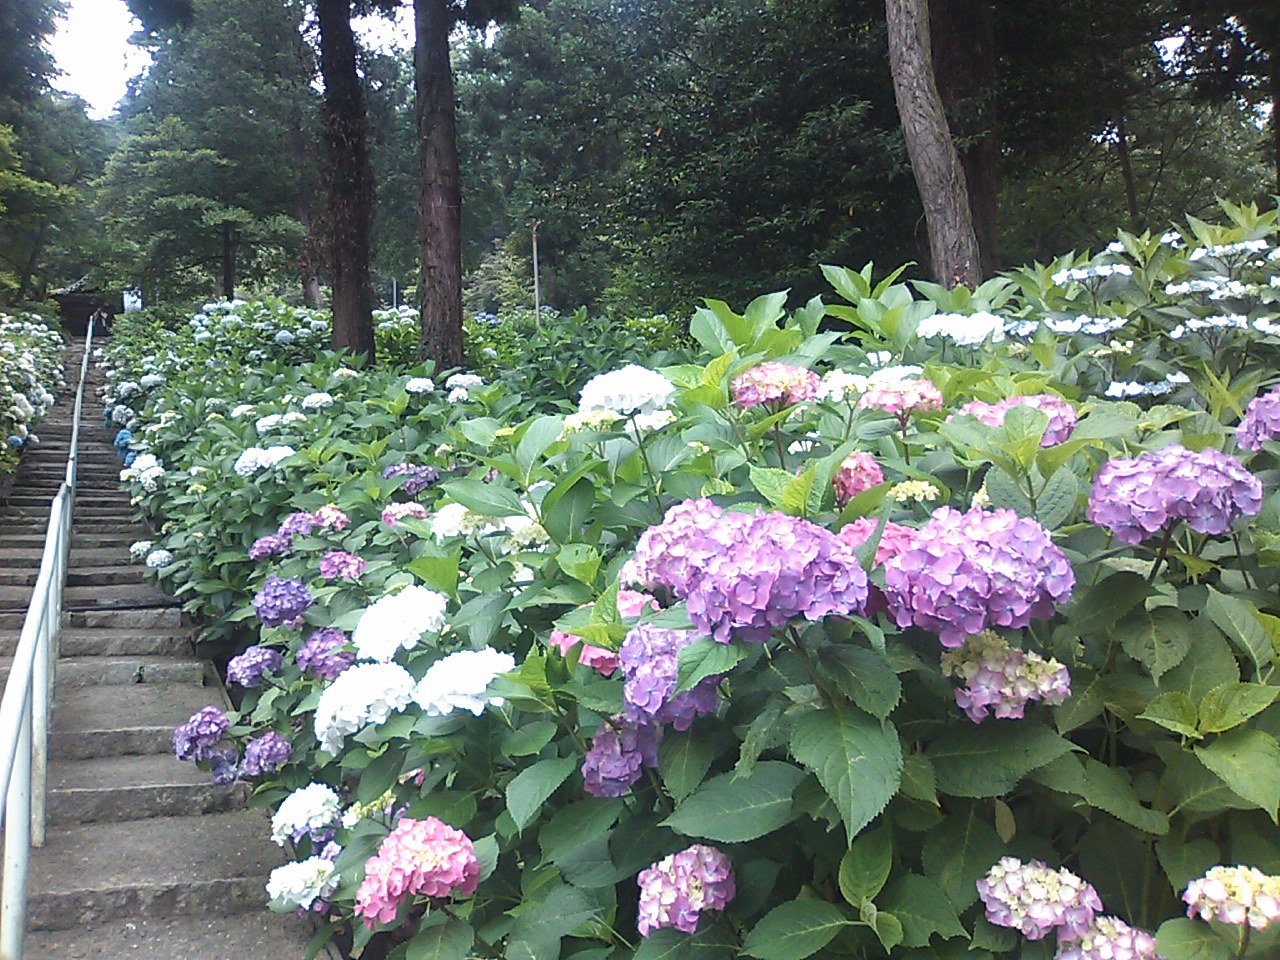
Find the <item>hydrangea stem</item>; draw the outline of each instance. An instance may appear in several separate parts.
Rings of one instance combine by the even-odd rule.
[[[657,511],[659,518],[663,517],[664,511],[658,489],[658,481],[651,464],[644,438],[644,434],[637,421],[636,413],[632,412],[629,417],[646,474],[648,491]]]
[[[1148,584],[1153,583],[1157,574],[1166,561],[1168,552],[1171,544],[1174,527],[1177,523],[1171,523],[1166,526],[1158,548],[1157,555],[1150,573],[1147,579]]]

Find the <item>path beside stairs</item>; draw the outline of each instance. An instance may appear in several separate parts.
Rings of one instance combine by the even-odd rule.
[[[51,734],[47,844],[31,857],[26,956],[35,960],[130,957],[181,960],[302,960],[309,931],[304,921],[272,914],[265,908],[264,880],[283,855],[270,841],[266,813],[247,809],[247,786],[216,787],[195,765],[174,759],[171,730],[205,704],[221,704],[223,692],[210,666],[197,659],[177,604],[146,581],[142,565],[129,563],[129,543],[149,537],[145,528],[131,523],[128,495],[119,489],[119,464],[95,402],[102,374],[91,366],[81,427],[79,476]],[[43,441],[26,452],[8,506],[0,512],[0,673],[6,676],[39,565],[50,502],[63,478],[71,428],[71,398],[66,396],[37,428]],[[65,360],[69,379],[79,368],[83,341],[72,341]]]

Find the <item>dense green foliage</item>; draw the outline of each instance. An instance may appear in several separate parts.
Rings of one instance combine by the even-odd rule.
[[[390,924],[355,925],[354,949],[396,957],[733,957],[1049,958],[1054,939],[1027,941],[984,918],[975,884],[1002,855],[1065,865],[1096,887],[1108,912],[1154,932],[1167,960],[1271,956],[1277,934],[1178,918],[1183,887],[1215,863],[1245,863],[1279,873],[1276,678],[1280,519],[1276,441],[1240,450],[1232,430],[1246,403],[1274,380],[1279,264],[1275,214],[1231,207],[1232,227],[1190,221],[1179,236],[1124,235],[1105,253],[1019,269],[970,293],[825,266],[835,296],[788,314],[781,293],[754,299],[742,313],[710,300],[690,324],[697,346],[661,369],[673,384],[672,421],[654,432],[547,410],[520,382],[423,387],[424,367],[351,368],[315,347],[324,322],[284,307],[213,305],[168,336],[123,326],[110,354],[110,418],[140,421],[123,446],[159,459],[128,473],[139,509],[161,532],[139,552],[190,607],[284,656],[248,691],[223,746],[273,731],[292,742],[292,759],[277,772],[255,777],[257,802],[273,805],[311,782],[332,786],[348,815],[337,829],[336,888],[325,894],[332,931],[348,930],[366,866],[398,816],[440,819],[474,840],[479,885],[474,897],[404,899]],[[669,505],[699,496],[735,511],[778,511],[836,531],[862,517],[919,528],[944,505],[966,510],[976,499],[1039,523],[1074,568],[1074,592],[1025,628],[998,630],[1012,645],[1066,665],[1073,693],[1062,704],[976,725],[960,711],[931,630],[902,627],[883,611],[795,620],[767,637],[696,638],[678,654],[680,691],[716,677],[716,708],[683,731],[667,729],[654,768],[618,797],[584,794],[583,757],[624,704],[626,668],[606,678],[550,641],[555,627],[608,651],[637,629],[617,611],[623,564]],[[440,593],[446,621],[387,654],[416,680],[447,654],[492,647],[513,655],[516,669],[492,681],[475,716],[397,701],[383,720],[360,720],[328,750],[315,739],[329,684],[294,663],[303,641],[319,627],[354,632],[378,599],[414,584]],[[1102,465],[1175,444],[1236,454],[1264,484],[1262,511],[1216,536],[1173,524],[1165,537],[1127,546],[1085,516]],[[737,873],[737,898],[690,937],[670,929],[636,937],[636,872],[693,843],[715,844]],[[735,379],[769,359],[811,368],[842,388],[802,404],[743,408]],[[856,400],[884,363],[909,363],[941,391],[942,409],[899,420]],[[1066,440],[1045,446],[1049,417],[1025,406],[992,427],[958,411],[968,402],[1047,393],[1063,398],[1079,419]],[[348,522],[312,527],[253,563],[246,552],[294,512],[340,509]],[[268,577],[305,583],[312,599],[296,624],[264,625]],[[873,456],[885,479],[841,506],[831,484],[852,451]],[[694,608],[663,594],[663,610],[639,617],[655,628],[689,630]],[[338,547],[366,561],[355,578],[317,576],[317,561]],[[410,490],[401,463],[437,470],[438,482]],[[248,464],[246,449],[287,444],[273,467]],[[1000,315],[1003,338],[959,334]],[[297,857],[319,854],[323,840],[301,838]],[[846,323],[848,332],[820,332],[823,319]],[[889,586],[866,549],[873,584]]]

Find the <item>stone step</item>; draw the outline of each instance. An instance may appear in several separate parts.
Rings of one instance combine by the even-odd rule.
[[[78,628],[63,626],[59,641],[60,654],[65,658],[148,656],[163,657],[186,657],[192,655],[193,647],[189,631],[182,628],[172,629],[142,629]],[[2,630],[0,634],[0,656],[12,657],[18,640],[18,630]]]
[[[123,920],[113,917],[103,923],[81,930],[35,931],[28,933],[25,939],[26,956],[40,960],[98,960],[102,958],[128,958],[134,960],[301,960],[312,931],[309,921],[293,915],[274,914],[264,909],[233,916],[211,918],[202,913],[174,918],[144,918]],[[320,960],[335,960],[340,954],[321,952]]]
[[[103,609],[78,609],[67,612],[64,617],[64,623],[76,627],[142,628],[147,629],[159,627],[170,628],[183,626],[181,608],[174,606],[155,606],[147,608]]]
[[[64,594],[64,603],[67,609],[96,609],[116,607],[140,608],[173,605],[173,599],[155,586],[146,582],[114,585],[68,586]]]
[[[33,856],[29,887],[28,930],[72,930],[129,917],[218,917],[260,910],[266,901],[264,886],[269,871],[284,860],[283,852],[269,840],[269,822],[263,810],[245,810],[199,816],[167,817],[50,829],[46,845]],[[240,955],[230,952],[223,960],[234,960]],[[184,954],[171,952],[165,956],[180,958]],[[113,957],[109,952],[89,956]]]
[[[90,686],[118,686],[148,684],[187,684],[202,685],[204,678],[204,663],[192,657],[183,658],[164,656],[105,656],[96,655],[87,657],[61,657],[56,665],[56,682],[59,689]],[[0,657],[0,683],[7,681],[11,663],[11,657]],[[131,691],[120,691],[117,696],[128,698]]]
[[[85,570],[69,571],[67,584],[77,586],[89,585],[139,583],[145,580],[145,568],[139,565],[102,567]],[[32,566],[18,569],[0,568],[0,586],[32,586],[36,581],[39,571]]]
[[[223,692],[215,688],[184,684],[137,684],[128,691],[128,697],[122,697],[119,687],[73,687],[58,691],[54,706],[50,739],[50,756],[65,760],[152,754],[173,755],[172,730],[208,704],[223,707]]]
[[[244,808],[251,790],[246,783],[216,786],[207,771],[201,771],[194,763],[178,761],[173,755],[155,754],[51,762],[49,766],[48,823],[59,825],[108,822],[210,813]]]

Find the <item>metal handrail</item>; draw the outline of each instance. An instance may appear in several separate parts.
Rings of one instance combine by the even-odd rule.
[[[49,717],[74,513],[80,419],[93,335],[93,320],[89,319],[74,406],[71,437],[64,481],[53,499],[38,575],[0,704],[0,816],[3,820],[3,886],[0,892],[0,960],[21,960],[26,923],[28,865],[31,848],[45,845],[45,829]]]

